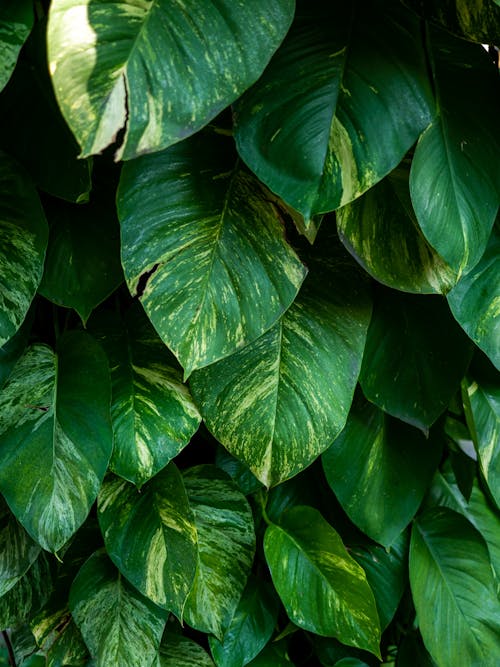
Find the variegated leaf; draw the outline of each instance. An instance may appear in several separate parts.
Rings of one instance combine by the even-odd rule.
[[[140,306],[136,304],[128,311],[123,319],[116,314],[104,313],[91,321],[91,329],[103,346],[110,361],[112,388],[112,400],[111,411],[114,435],[114,449],[110,464],[112,471],[140,487],[160,470],[183,449],[197,429],[201,418],[186,386],[182,384],[182,373],[175,359],[153,329]]]
[[[328,447],[344,426],[351,403],[359,372],[371,310],[365,276],[327,228],[318,238],[317,245],[308,260],[310,273],[297,299],[277,324],[260,338],[232,356],[192,374],[191,389],[207,426],[219,441],[235,456],[244,460],[256,477],[269,487],[300,472]]]
[[[112,665],[127,665],[127,667],[144,667],[152,663],[159,647],[166,621],[167,613],[142,595],[125,580],[109,559],[105,552],[101,550],[93,554],[81,568],[72,585],[69,600],[69,606],[72,614],[98,667],[108,667]]]
[[[255,534],[252,512],[246,499],[227,474],[214,466],[205,465],[188,469],[184,475],[184,481],[198,535],[198,556],[196,574],[185,607],[185,621],[198,630],[210,633],[221,639],[230,622],[244,588],[253,560],[255,549]]]
[[[164,636],[157,659],[151,667],[214,667],[214,664],[204,649],[194,641],[183,635],[171,632],[167,632]]]
[[[30,619],[30,627],[36,639],[37,645],[43,650],[45,658],[44,667],[61,667],[67,665],[74,667],[83,667],[87,664],[89,656],[88,650],[80,631],[75,623],[65,602],[63,603],[58,595],[58,601],[54,605],[48,604],[34,617]]]
[[[294,299],[307,271],[285,239],[283,226],[276,208],[266,197],[254,177],[243,168],[235,153],[232,139],[207,131],[161,153],[141,158],[125,165],[122,172],[118,194],[118,210],[122,232],[122,259],[127,283],[132,294],[137,294],[157,331],[184,367],[186,377],[194,369],[204,366],[230,354],[255,339],[273,325]]]
[[[0,92],[9,80],[16,64],[19,53],[30,32],[34,20],[33,7],[31,0],[4,0],[0,7]]]
[[[24,529],[17,521],[10,511],[4,500],[0,498],[0,597],[10,590],[27,571],[39,555],[40,551],[40,546],[36,544]]]
[[[110,402],[110,384],[107,360],[99,345],[87,333],[70,331],[59,339],[56,355],[47,345],[37,344],[30,347],[16,365],[0,395],[0,488],[13,512],[29,533],[46,549],[54,552],[60,549],[84,521],[96,497],[110,458],[112,446],[112,434],[109,408]]]
[[[129,0],[113,3],[102,0],[54,0],[50,6],[48,36],[50,68],[58,101],[69,125],[80,143],[83,156],[100,152],[113,141],[122,127],[126,129],[119,157],[130,159],[142,153],[160,150],[194,133],[231,103],[258,78],[286,33],[293,16],[294,0],[252,0],[251,4],[229,0],[147,0],[140,2]]]
[[[0,150],[0,346],[15,334],[25,317],[42,277],[44,259],[48,236],[48,226],[35,188],[25,173],[14,160]]]
[[[139,491],[131,484],[119,478],[110,476],[104,483],[98,498],[99,521],[104,538],[108,554],[123,575],[144,595],[156,604],[173,612],[181,620],[185,603],[195,575],[197,552],[197,534],[193,513],[190,507],[181,475],[174,464],[170,463]]]
[[[9,591],[0,597],[0,629],[6,629],[18,626],[29,618],[41,608],[47,601],[52,590],[52,580],[50,566],[46,555],[42,552],[27,571]]]

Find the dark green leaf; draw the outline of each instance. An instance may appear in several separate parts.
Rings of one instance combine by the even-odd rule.
[[[8,81],[15,67],[19,53],[31,30],[33,23],[33,6],[31,0],[3,0],[0,12],[0,91],[4,88]]]
[[[101,348],[87,333],[70,331],[59,339],[56,355],[47,345],[37,344],[28,349],[16,365],[0,395],[0,450],[3,458],[0,467],[0,488],[13,512],[29,533],[45,548],[54,552],[60,549],[84,521],[96,497],[110,458],[112,446],[112,435],[109,409],[110,399],[110,383],[107,361]]]
[[[305,506],[297,506],[282,515],[279,526],[272,524],[267,528],[264,540],[265,555],[274,584],[291,620],[300,627],[320,635],[336,637],[345,644],[365,649],[379,656],[380,627],[373,594],[367,582],[364,571],[348,553],[337,533],[322,517],[318,511]]]
[[[279,643],[275,643],[273,642],[264,648],[264,649],[255,659],[248,663],[248,667],[288,667],[293,664],[290,660],[285,649],[283,642]]]
[[[243,167],[236,156],[231,139],[207,131],[158,154],[137,159],[123,168],[118,195],[118,210],[122,231],[122,260],[128,285],[132,294],[137,294],[159,334],[180,360],[187,377],[192,370],[216,361],[255,339],[272,326],[294,299],[307,271],[285,239],[283,226],[276,208],[267,198],[254,178]]]
[[[18,331],[0,348],[0,388],[4,385],[15,365],[25,350],[27,346],[30,335],[33,322],[34,309],[32,306]]]
[[[10,511],[4,500],[0,497],[0,597],[12,588],[27,571],[39,555],[40,548],[17,521]]]
[[[5,594],[0,599],[0,629],[12,628],[24,622],[41,608],[48,599],[52,589],[52,583],[49,562],[43,551],[34,562],[23,577]]]
[[[99,521],[109,556],[125,577],[144,595],[158,605],[173,612],[181,620],[185,603],[195,575],[197,552],[197,535],[193,513],[190,507],[181,475],[174,464],[170,463],[139,491],[134,486],[119,478],[109,477],[104,483],[98,498]]]
[[[436,663],[432,659],[425,647],[419,634],[415,633],[404,635],[401,643],[398,648],[398,652],[396,658],[396,667],[436,667]]]
[[[142,153],[160,150],[194,133],[230,104],[258,78],[286,33],[293,16],[294,0],[253,0],[251,5],[230,0],[187,0],[173,3],[169,0],[110,3],[105,0],[53,0],[50,8],[48,38],[49,61],[56,94],[64,115],[80,144],[84,156],[100,152],[113,141],[122,127],[126,130],[119,156],[130,159]]]
[[[46,656],[45,667],[64,667],[69,664],[73,667],[83,667],[88,662],[88,651],[81,634],[64,602],[59,599],[59,604],[50,604],[46,606],[31,620],[30,625],[38,643]]]
[[[262,488],[262,485],[252,473],[245,463],[230,455],[224,447],[219,446],[216,452],[215,461],[216,465],[227,473],[236,483],[242,492],[246,495],[253,493]]]

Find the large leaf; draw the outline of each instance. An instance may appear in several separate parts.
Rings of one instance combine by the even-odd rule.
[[[17,521],[8,508],[4,501],[0,498],[0,597],[10,590],[27,571],[36,559],[40,551],[40,547],[31,538]]]
[[[104,551],[98,551],[89,558],[79,572],[72,585],[69,600],[69,607],[91,653],[95,657],[98,666],[107,667],[111,665],[126,665],[130,667],[142,667],[151,663],[154,659],[159,646],[166,621],[167,613],[136,591],[122,576],[110,561]]]
[[[361,386],[366,397],[387,413],[425,430],[433,423],[445,409],[459,386],[470,359],[472,349],[465,335],[450,314],[445,300],[437,296],[404,295],[394,290],[379,289],[369,330],[360,378]]]
[[[478,264],[467,274],[463,276],[459,282],[447,296],[449,305],[453,315],[469,336],[488,356],[494,365],[500,370],[500,319],[498,315],[498,303],[500,292],[500,229],[494,229],[485,252]]]
[[[55,0],[50,6],[48,38],[50,67],[57,97],[64,115],[80,144],[83,156],[100,152],[113,141],[120,129],[127,128],[119,154],[128,160],[142,153],[160,150],[194,133],[232,102],[257,79],[285,35],[293,16],[294,0],[254,0],[249,4],[227,0],[165,0],[138,2],[131,0],[111,4],[105,0]]]
[[[182,375],[176,361],[156,333],[139,305],[135,304],[122,318],[116,314],[106,313],[92,321],[92,331],[98,338],[107,353],[110,363],[112,386],[112,400],[111,411],[114,435],[114,449],[110,464],[111,470],[140,487],[160,470],[183,449],[199,426],[200,417],[186,386],[182,384]]]
[[[430,243],[457,273],[467,272],[479,261],[485,249],[500,204],[500,173],[497,167],[500,150],[500,133],[496,111],[500,104],[500,94],[498,88],[498,74],[482,46],[459,40],[442,31],[432,28],[428,42],[429,56],[433,77],[438,115],[422,135],[415,150],[410,177],[411,198],[421,229]]]
[[[486,547],[480,535],[464,517],[445,507],[426,511],[414,524],[410,550],[410,581],[421,632],[427,649],[440,667],[454,667],[458,664],[477,665],[483,667],[495,667],[498,663],[498,638],[500,634],[500,623],[495,583]]]
[[[9,591],[0,597],[0,629],[6,629],[18,626],[35,613],[45,604],[52,590],[52,582],[49,562],[46,555],[42,552],[27,571]]]
[[[109,409],[110,399],[110,381],[106,357],[100,347],[88,334],[81,332],[70,332],[61,337],[57,346],[57,354],[45,345],[37,344],[28,349],[16,365],[0,396],[0,488],[13,512],[26,529],[44,548],[54,552],[60,549],[84,521],[96,497],[110,458],[112,446],[112,435]]]
[[[354,403],[345,428],[322,457],[323,467],[329,484],[351,520],[364,532],[374,540],[389,547],[404,529],[416,513],[441,457],[442,443],[436,438],[427,439],[420,431],[388,415],[359,395]]]
[[[285,41],[258,82],[235,106],[237,147],[244,160],[267,186],[303,215],[307,223],[313,214],[332,210],[353,200],[394,169],[431,119],[432,98],[427,80],[419,23],[414,15],[395,3],[376,6],[372,3],[326,3],[319,0],[310,0],[299,5],[295,22]]]
[[[19,53],[30,32],[33,22],[33,5],[31,0],[3,0],[0,10],[0,91],[4,88],[8,81],[15,67]]]
[[[252,512],[246,498],[224,472],[214,466],[205,465],[191,468],[184,474],[184,481],[198,536],[198,557],[196,574],[184,609],[186,621],[197,630],[211,633],[220,639],[230,623],[242,593],[252,565],[255,549],[255,535]]]
[[[274,584],[291,620],[300,627],[320,635],[336,637],[345,644],[365,649],[379,656],[380,627],[374,598],[363,570],[348,553],[337,533],[323,518],[317,510],[304,506],[297,506],[282,515],[279,525],[272,524],[267,528],[264,540],[265,555]]]
[[[409,174],[409,165],[405,160],[399,167],[361,197],[337,211],[337,222],[340,236],[344,244],[365,269],[380,282],[398,290],[416,293],[446,293],[456,283],[456,275],[425,239],[417,223],[410,199],[408,180]]]
[[[127,164],[123,169],[118,195],[118,210],[122,231],[122,259],[126,278],[131,292],[138,295],[147,313],[163,340],[174,352],[184,367],[186,376],[195,368],[204,366],[232,353],[269,329],[293,300],[305,275],[305,269],[284,237],[283,226],[275,206],[267,198],[254,178],[242,166],[235,153],[231,139],[208,131],[158,154],[144,157]]]
[[[197,534],[193,515],[180,474],[175,465],[171,462],[139,491],[134,486],[119,478],[109,477],[102,486],[98,501],[99,521],[109,556],[125,577],[144,595],[156,604],[173,612],[178,618],[182,618],[185,601],[190,590],[196,569],[197,547]]]
[[[371,309],[364,276],[330,232],[326,230],[318,239],[318,251],[308,259],[310,273],[296,301],[275,326],[253,343],[230,357],[193,374],[191,388],[207,426],[221,443],[235,456],[244,460],[256,477],[267,486],[273,485],[301,471],[326,449],[345,424],[358,376]]]
[[[24,171],[8,156],[0,150],[0,346],[15,334],[23,321],[40,282],[48,236],[48,226],[36,190]]]
[[[213,667],[213,663],[210,657],[202,647],[191,639],[182,635],[171,632],[167,632],[164,636],[157,659],[151,667]]]

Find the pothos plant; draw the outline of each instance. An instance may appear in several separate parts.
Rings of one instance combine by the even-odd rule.
[[[81,0],[1,0],[0,23],[0,621],[5,643],[3,665],[62,667],[313,666],[492,667],[500,662],[500,547],[499,302],[500,98],[495,44],[500,44],[500,8],[495,0],[441,0],[337,3],[321,0]]]

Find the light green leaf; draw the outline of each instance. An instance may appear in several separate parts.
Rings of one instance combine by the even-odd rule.
[[[63,114],[81,146],[83,156],[100,152],[114,141],[118,132],[125,127],[124,141],[117,157],[129,159],[146,152],[158,151],[196,132],[232,102],[258,78],[286,33],[293,17],[294,0],[253,0],[251,4],[229,0],[164,0],[137,2],[133,0],[111,3],[104,0],[54,0],[49,8],[48,53],[55,91]]]
[[[42,276],[44,259],[48,235],[48,226],[35,188],[25,173],[12,158],[0,151],[0,345],[2,345],[16,333],[25,318]]]
[[[110,383],[107,361],[101,348],[87,333],[70,331],[59,339],[56,354],[46,345],[36,344],[29,348],[16,365],[0,395],[0,489],[13,512],[29,533],[47,550],[56,552],[63,546],[84,521],[96,497],[110,458],[112,446],[112,435],[109,409],[110,399]]]
[[[438,115],[421,136],[416,148],[411,168],[410,183],[411,197],[419,224],[428,241],[458,274],[465,273],[477,264],[485,250],[500,202],[500,173],[497,168],[500,149],[500,135],[496,110],[500,104],[500,95],[498,89],[498,74],[482,46],[459,40],[436,28],[430,28],[429,33],[428,48],[433,77]],[[467,89],[467,96],[460,93]]]
[[[456,275],[425,239],[419,227],[411,204],[408,181],[409,175],[409,165],[405,160],[399,167],[361,197],[338,210],[336,218],[340,237],[343,243],[364,268],[381,283],[402,291],[417,293],[446,293],[456,283]]]
[[[469,363],[472,351],[470,343],[451,315],[444,299],[437,296],[405,295],[397,291],[380,288],[376,293],[374,311],[368,334],[360,377],[361,386],[367,399],[389,414],[426,431],[446,408],[457,389]]]
[[[251,568],[255,551],[255,533],[252,513],[246,498],[226,474],[214,466],[204,465],[188,469],[184,475],[184,482],[198,536],[198,556],[196,574],[184,609],[186,621],[197,630],[214,634],[220,639],[228,627],[242,593]]]
[[[81,568],[72,585],[69,600],[69,607],[91,653],[95,657],[98,666],[123,665],[130,667],[142,667],[152,662],[159,647],[166,621],[167,613],[155,605],[135,590],[122,576],[102,550],[94,553]]]
[[[365,276],[326,228],[318,238],[318,246],[308,259],[310,273],[297,299],[277,324],[260,338],[232,356],[193,374],[190,387],[208,428],[233,455],[244,460],[255,476],[266,486],[274,485],[300,472],[327,448],[345,424],[358,376],[371,309]]]
[[[182,374],[175,360],[156,333],[139,305],[135,304],[123,318],[115,314],[103,313],[101,317],[92,320],[91,329],[103,346],[110,361],[112,388],[112,400],[111,411],[114,435],[114,449],[110,464],[112,471],[140,487],[160,470],[183,449],[197,429],[201,418],[186,386],[182,384]]]
[[[46,555],[42,552],[23,576],[11,589],[0,598],[0,629],[6,629],[18,626],[25,621],[42,607],[48,599],[52,589],[52,582],[50,566]]]
[[[355,199],[394,169],[431,119],[433,103],[425,68],[425,60],[417,17],[396,3],[385,3],[382,12],[376,4],[332,3],[312,0],[299,6],[295,21],[283,44],[258,82],[235,106],[236,138],[239,154],[268,187],[304,216],[306,226],[313,215],[335,209]]]
[[[487,354],[493,364],[500,370],[500,233],[494,228],[493,232],[485,252],[476,266],[467,274],[463,276],[459,282],[448,295],[448,302],[453,315],[472,340]]]
[[[31,30],[34,18],[33,13],[33,6],[31,0],[3,0],[0,10],[0,91],[4,88],[11,76],[16,64],[19,53]]]
[[[137,294],[156,329],[184,367],[186,377],[194,369],[216,361],[255,339],[272,326],[293,301],[307,271],[284,238],[284,228],[276,208],[266,197],[255,178],[245,170],[235,154],[232,139],[209,132],[205,132],[161,153],[136,160],[123,167],[118,196],[118,211],[122,232],[122,259],[127,283],[132,294]]]
[[[320,635],[336,637],[345,644],[365,649],[379,657],[380,627],[374,598],[363,570],[348,553],[336,531],[326,522],[317,510],[304,506],[297,506],[282,515],[279,526],[272,524],[267,528],[264,539],[264,551],[274,584],[291,620],[301,628]]]
[[[46,660],[43,667],[63,667],[67,665],[74,667],[82,667],[87,664],[89,654],[80,631],[74,621],[64,601],[63,606],[59,598],[59,604],[47,605],[30,621],[30,626],[36,638],[37,644],[43,650]]]
[[[442,442],[436,438],[427,439],[419,430],[387,415],[359,394],[353,405],[345,428],[327,451],[323,454],[322,461],[327,481],[353,523],[370,537],[385,546],[390,546],[397,538],[415,515],[440,460],[442,452]]]
[[[184,605],[195,575],[197,552],[197,535],[193,513],[190,507],[181,475],[174,464],[170,463],[139,491],[134,486],[119,478],[109,477],[104,483],[98,498],[98,515],[108,554],[123,575],[144,595],[156,604],[173,612],[178,618],[182,620]]]
[[[40,551],[39,545],[35,543],[24,529],[17,521],[10,511],[4,500],[0,498],[0,597],[12,588],[27,571],[39,555]]]
[[[172,633],[165,633],[157,660],[151,667],[213,667],[214,664],[209,656],[201,646],[190,639],[180,634]]]
[[[500,624],[495,583],[486,547],[480,535],[464,517],[446,508],[430,509],[416,520],[413,527],[410,551],[410,582],[415,606],[423,639],[427,649],[440,667],[454,667],[459,664],[475,665],[483,667],[495,667],[498,663],[498,638],[500,634]]]

